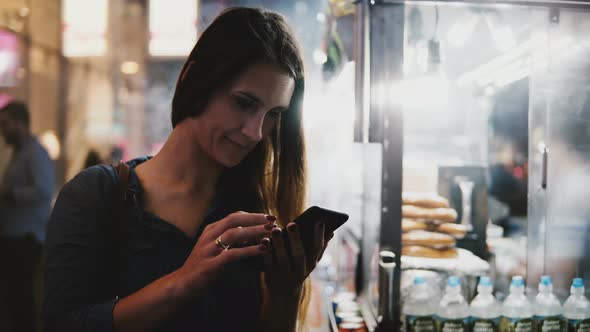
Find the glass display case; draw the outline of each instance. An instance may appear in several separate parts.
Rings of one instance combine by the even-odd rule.
[[[356,107],[355,140],[369,146],[364,168],[361,261],[362,297],[369,330],[385,326],[399,326],[406,271],[420,269],[411,257],[402,256],[403,192],[435,193],[445,198],[457,214],[454,223],[465,226],[468,234],[455,242],[459,251],[472,253],[472,260],[464,265],[463,256],[437,264],[424,263],[421,269],[439,272],[440,277],[458,273],[465,278],[467,298],[472,296],[474,276],[485,274],[494,277],[498,298],[505,295],[508,279],[514,275],[525,275],[531,296],[542,274],[552,275],[556,294],[564,301],[573,277],[590,278],[589,254],[590,211],[586,193],[590,187],[590,74],[590,5],[583,1],[371,1],[357,1],[355,13]],[[384,252],[393,253],[393,275],[380,268]]]
[[[538,39],[540,47],[532,56],[529,79],[530,85],[530,142],[529,146],[530,164],[527,280],[530,285],[537,282],[542,274],[553,275],[555,291],[562,301],[568,296],[572,278],[581,277],[588,281],[590,277],[590,204],[587,203],[590,191],[590,64],[590,39],[587,32],[590,28],[590,10],[586,8],[560,8],[552,11],[549,21],[544,13],[536,12],[534,37]]]

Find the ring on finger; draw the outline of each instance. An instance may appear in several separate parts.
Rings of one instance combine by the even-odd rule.
[[[221,236],[220,236],[216,238],[215,243],[218,246],[222,249],[224,250],[228,250],[230,248],[230,244],[227,244],[222,241]]]

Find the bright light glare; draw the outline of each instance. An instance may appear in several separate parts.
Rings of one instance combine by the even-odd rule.
[[[526,77],[530,75],[531,68],[540,68],[548,65],[548,58],[553,54],[558,55],[562,58],[575,54],[578,49],[573,47],[574,42],[572,37],[568,36],[549,42],[546,37],[537,34],[536,36],[504,53],[491,61],[475,69],[460,76],[457,81],[459,85],[463,86],[476,83],[480,86],[485,86],[492,83],[498,87],[502,87]],[[583,48],[585,45],[578,45]]]
[[[56,160],[59,158],[61,150],[59,140],[56,135],[54,131],[49,130],[43,133],[39,138],[40,143],[47,151],[49,155],[52,160]]]
[[[504,53],[485,64],[475,69],[460,76],[457,81],[459,85],[463,86],[470,84],[475,81],[479,82],[481,84],[486,84],[493,81],[493,77],[497,72],[505,69],[510,66],[511,63],[522,57],[527,58],[532,50],[538,50],[542,51],[542,47],[545,45],[546,41],[542,36],[535,36],[507,52]]]
[[[320,126],[324,128],[330,127],[332,131],[345,130],[354,126],[355,110],[355,95],[349,92],[354,89],[355,63],[351,61],[345,64],[339,75],[321,89],[306,89],[306,95],[304,99],[304,124],[306,128],[312,128]]]
[[[106,44],[107,10],[108,9],[107,0],[82,1],[78,0],[64,0],[62,3],[63,31],[63,52],[65,56],[102,56],[106,51]]]
[[[488,26],[490,32],[495,42],[498,49],[502,51],[506,51],[516,46],[517,42],[513,32],[511,28],[504,22],[501,16],[493,14],[485,15],[485,20]]]
[[[317,49],[313,52],[313,58],[315,63],[320,65],[325,63],[327,61],[327,57],[326,53],[321,50]]]
[[[324,23],[326,19],[326,15],[323,13],[319,12],[318,14],[317,12],[316,18],[318,22],[323,23]]]
[[[458,21],[452,25],[452,26],[449,30],[447,38],[449,43],[454,46],[459,47],[463,46],[472,35],[474,31],[475,27],[479,21],[479,16],[470,15],[469,19]],[[462,23],[466,21],[468,23]]]
[[[149,28],[150,34],[149,51],[152,56],[184,56],[188,55],[196,40],[197,36],[196,21],[197,23],[197,1],[193,0],[176,0],[171,3],[169,0],[149,0]]]
[[[492,33],[492,35],[500,51],[506,51],[516,46],[517,42],[514,35],[512,31],[509,27],[503,27],[495,29]]]
[[[428,48],[425,43],[420,43],[413,47],[409,47],[404,51],[405,53],[403,61],[403,72],[406,76],[413,73],[425,73],[428,69]]]
[[[0,50],[0,73],[2,74],[8,71],[11,66],[12,61],[13,57],[11,53]]]
[[[139,65],[137,62],[133,61],[126,61],[122,63],[120,67],[121,72],[128,75],[132,75],[137,73],[139,69]]]
[[[391,93],[386,95],[391,96],[396,103],[401,105],[407,109],[415,108],[442,107],[448,105],[450,83],[444,74],[440,73],[439,74],[429,75],[421,77],[407,79],[395,84],[391,88]]]

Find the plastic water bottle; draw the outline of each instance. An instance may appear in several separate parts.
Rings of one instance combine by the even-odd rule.
[[[480,278],[479,283],[477,288],[478,294],[473,300],[470,305],[471,325],[471,332],[497,332],[499,328],[500,317],[501,313],[501,308],[500,304],[493,294],[493,286],[490,278],[485,276]]]
[[[532,308],[531,304],[525,295],[524,280],[521,276],[516,276],[511,279],[510,292],[508,296],[505,300],[502,306],[502,314],[501,331],[510,332],[533,332]]]
[[[538,288],[539,291],[533,303],[533,309],[536,332],[562,332],[563,326],[564,328],[562,313],[562,308],[560,302],[554,294],[552,293],[553,289],[552,281],[550,276],[544,275],[541,278]]]
[[[409,297],[405,300],[403,308],[403,313],[405,317],[406,332],[431,332],[435,331],[434,316],[436,308],[436,303],[429,289],[425,279],[422,277],[418,276],[414,278],[412,291]]]
[[[460,278],[453,276],[448,278],[446,289],[437,309],[436,319],[437,327],[437,331],[444,332],[464,332],[468,331],[469,307],[463,296],[462,297]]]
[[[567,332],[590,332],[590,302],[584,295],[585,289],[583,280],[580,278],[575,278],[570,289],[571,294],[564,304],[564,316],[567,322],[568,329]]]

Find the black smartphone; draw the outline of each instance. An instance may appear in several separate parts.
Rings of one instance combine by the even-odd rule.
[[[319,222],[325,222],[325,235],[329,234],[333,232],[347,221],[349,217],[347,214],[315,206],[311,206],[292,221],[298,225],[300,234],[303,244],[304,250],[308,250],[312,248],[314,237],[315,228],[313,227]],[[264,268],[263,256],[247,259],[248,263],[256,269],[262,271]],[[286,228],[282,233],[284,241],[288,248],[289,241]]]
[[[292,221],[297,224],[302,239],[303,245],[306,250],[312,246],[317,223],[321,222],[325,222],[325,235],[332,233],[341,226],[348,220],[349,216],[344,213],[323,208],[316,206],[312,206],[305,211]],[[283,232],[286,237],[288,232]]]

